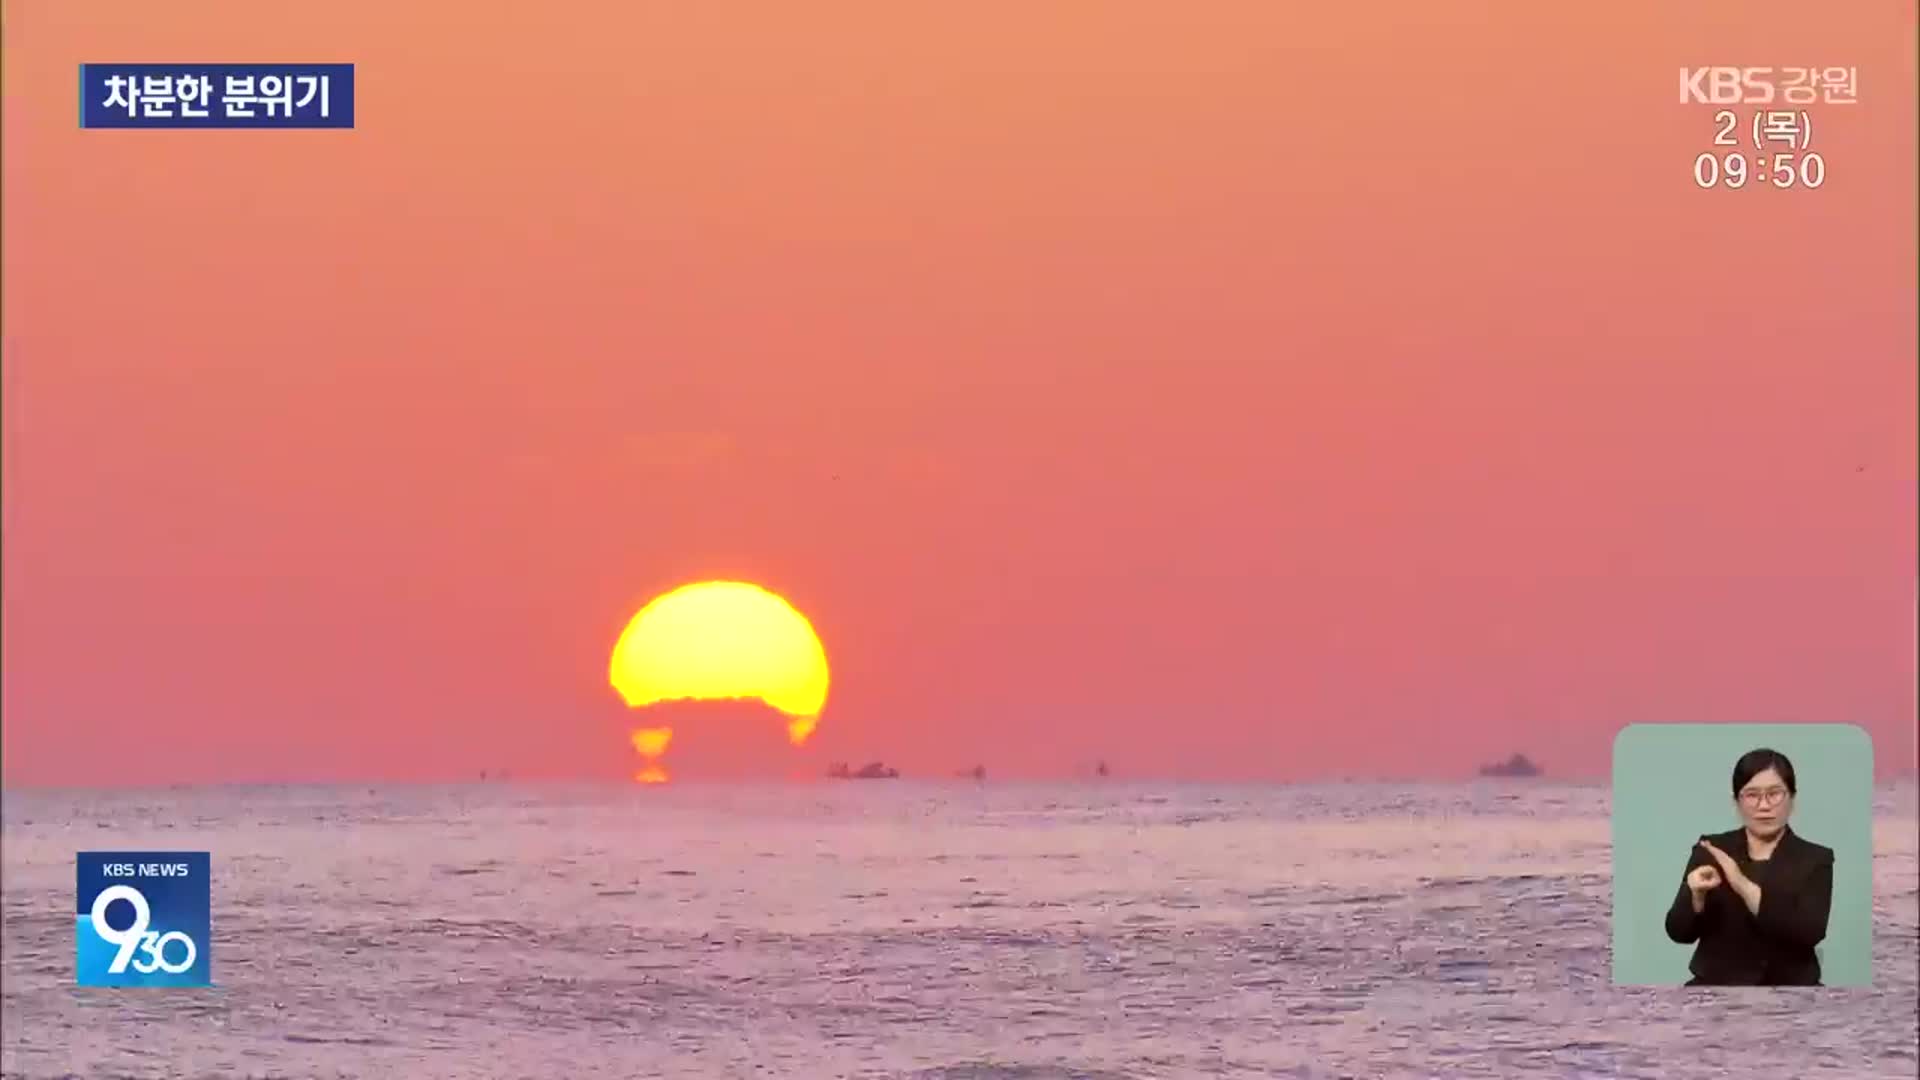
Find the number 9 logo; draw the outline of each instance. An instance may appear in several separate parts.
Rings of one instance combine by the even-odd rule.
[[[190,936],[179,930],[158,934],[146,930],[152,918],[150,907],[142,892],[132,886],[115,885],[102,890],[96,897],[91,912],[93,929],[102,939],[119,947],[108,969],[111,974],[122,974],[137,949],[151,959],[133,962],[134,969],[144,975],[157,971],[177,975],[190,969],[197,958],[197,950]],[[135,913],[133,923],[126,930],[115,930],[106,920],[106,910],[115,900],[125,900],[133,906]],[[179,964],[169,964],[164,956],[167,943],[177,939],[185,946],[186,956]]]

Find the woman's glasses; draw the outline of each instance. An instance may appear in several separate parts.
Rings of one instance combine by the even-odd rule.
[[[1789,792],[1783,787],[1772,787],[1764,789],[1747,789],[1740,792],[1740,799],[1748,805],[1756,807],[1774,805],[1784,801]]]

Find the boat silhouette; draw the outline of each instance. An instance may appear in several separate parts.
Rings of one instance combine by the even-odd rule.
[[[1507,761],[1488,764],[1480,767],[1479,774],[1484,777],[1537,777],[1543,774],[1541,767],[1522,754],[1515,752]]]
[[[880,762],[871,762],[856,770],[850,770],[845,762],[835,762],[827,769],[827,777],[835,779],[891,779],[900,777],[899,771]]]

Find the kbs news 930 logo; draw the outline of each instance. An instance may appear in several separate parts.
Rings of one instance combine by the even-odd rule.
[[[85,986],[146,986],[187,987],[210,986],[210,855],[206,852],[79,852],[76,856],[76,983]]]

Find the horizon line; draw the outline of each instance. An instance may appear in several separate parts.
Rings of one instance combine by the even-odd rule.
[[[1295,788],[1382,785],[1526,787],[1530,786],[1611,788],[1610,777],[1593,775],[1513,777],[1468,775],[1400,776],[1340,776],[1290,779],[1147,775],[1115,777],[1021,775],[980,781],[968,776],[906,775],[891,778],[843,779],[825,777],[685,778],[662,784],[641,784],[629,778],[590,776],[543,776],[478,779],[396,779],[354,778],[291,780],[227,780],[130,784],[26,783],[0,784],[0,795],[70,792],[167,792],[229,789],[448,788],[479,789],[575,787],[658,790],[760,787],[771,788],[834,786],[990,787],[1081,786],[1089,787],[1202,786],[1225,788]],[[1875,788],[1920,779],[1920,773],[1909,771],[1875,777]]]

